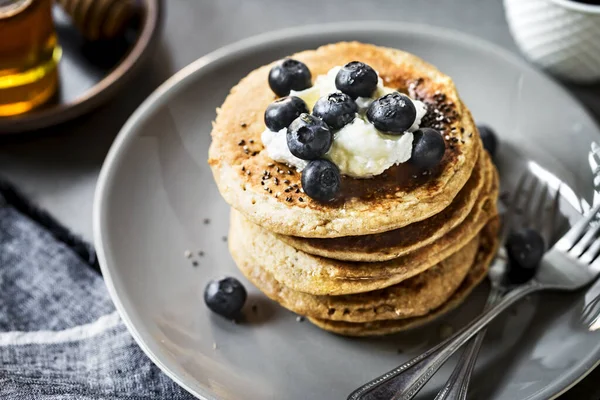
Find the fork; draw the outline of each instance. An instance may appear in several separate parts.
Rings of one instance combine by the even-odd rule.
[[[403,400],[412,399],[449,357],[504,310],[527,295],[544,290],[558,290],[571,291],[580,289],[594,280],[600,270],[600,258],[596,258],[600,250],[600,241],[596,237],[600,229],[600,224],[594,226],[590,224],[600,211],[600,205],[595,205],[589,214],[581,219],[545,254],[535,277],[527,283],[513,288],[509,291],[496,303],[485,311],[466,326],[445,341],[419,356],[373,380],[362,386],[349,395],[348,400],[369,400],[382,399]]]
[[[590,331],[594,331],[600,329],[600,280],[593,284],[589,289],[584,297],[585,301],[580,318],[582,324],[587,327]],[[590,151],[588,155],[588,160],[593,176],[593,186],[594,188],[593,201],[592,205],[596,205],[600,204],[600,146],[596,142],[592,142]]]
[[[504,245],[510,232],[518,225],[522,227],[530,227],[542,235],[547,244],[552,243],[557,229],[556,218],[560,196],[560,186],[556,191],[554,197],[550,198],[547,186],[543,186],[536,202],[533,196],[537,193],[538,180],[528,169],[521,177],[513,194],[507,205],[507,210],[504,215],[502,229],[499,241],[500,245],[498,252],[488,275],[491,287],[484,310],[496,304],[509,289],[505,276],[508,259]],[[483,328],[467,345],[452,373],[445,385],[435,398],[435,400],[466,400],[470,380],[487,328]],[[550,215],[549,221],[544,216],[546,202],[551,202]],[[519,225],[515,220],[516,214],[522,214],[524,218]],[[529,188],[525,188],[528,181],[532,182]]]

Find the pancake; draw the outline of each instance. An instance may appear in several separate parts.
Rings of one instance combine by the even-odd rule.
[[[278,239],[274,234],[247,220],[238,212],[232,209],[229,238],[237,245],[242,246],[256,259],[261,260],[261,266],[272,275],[275,279],[291,289],[315,295],[339,295],[361,293],[388,287],[401,282],[424,271],[445,259],[472,240],[489,220],[497,214],[495,194],[473,212],[460,224],[438,240],[413,252],[388,261],[371,263],[342,261],[311,255],[298,250]],[[494,180],[497,192],[497,178],[496,173]]]
[[[425,220],[417,222],[402,228],[378,234],[361,236],[353,236],[327,239],[319,238],[304,238],[281,235],[276,235],[279,239],[299,250],[315,255],[339,260],[373,262],[390,260],[423,247],[437,240],[466,219],[476,205],[480,208],[488,198],[493,197],[494,168],[487,152],[482,150],[481,154],[470,178],[451,204],[441,212]]]
[[[422,326],[440,317],[459,306],[485,277],[490,263],[496,253],[498,244],[497,234],[499,226],[499,219],[495,218],[488,224],[483,232],[478,255],[475,263],[456,292],[452,294],[448,301],[425,316],[402,319],[376,321],[364,323],[355,323],[308,317],[309,321],[322,329],[345,336],[375,336],[391,334]]]
[[[296,313],[310,317],[351,322],[368,322],[377,320],[398,319],[421,316],[442,305],[457,289],[465,278],[475,260],[479,245],[479,237],[475,237],[465,246],[446,259],[424,272],[391,287],[366,293],[340,296],[316,296],[292,290],[275,280],[271,274],[261,267],[261,262],[255,259],[241,246],[230,244],[230,251],[236,263],[245,276],[266,295],[284,307]]]
[[[311,71],[313,78],[326,73],[332,68],[356,60],[364,61],[378,71],[386,86],[408,93],[411,97],[424,101],[429,109],[420,126],[437,128],[447,137],[445,154],[439,165],[431,170],[429,174],[423,174],[409,163],[393,166],[380,175],[370,179],[343,178],[339,201],[327,204],[314,201],[300,191],[300,174],[294,169],[272,161],[267,155],[261,141],[261,134],[265,128],[263,117],[265,109],[275,98],[268,85],[267,76],[274,63],[258,68],[243,79],[234,87],[217,113],[212,132],[212,141],[209,151],[209,163],[221,194],[230,205],[245,215],[248,219],[270,231],[289,236],[330,238],[337,237],[374,234],[400,228],[435,215],[450,205],[470,176],[482,145],[471,115],[459,98],[452,80],[434,67],[414,55],[398,50],[354,42],[342,42],[295,54],[291,56],[305,63]],[[293,190],[282,195],[286,187],[282,182],[272,179],[262,182],[266,170],[270,177],[288,180]]]

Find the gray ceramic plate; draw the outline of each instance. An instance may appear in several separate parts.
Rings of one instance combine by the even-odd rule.
[[[357,40],[404,49],[430,61],[455,79],[459,91],[477,119],[495,127],[503,139],[499,162],[505,184],[517,174],[525,159],[532,159],[554,173],[581,195],[591,195],[591,176],[586,162],[590,141],[600,139],[598,128],[579,104],[555,83],[514,56],[490,44],[454,32],[404,24],[362,23],[304,27],[255,37],[205,56],[176,74],[147,99],[126,123],[111,149],[101,174],[96,197],[94,221],[97,250],[109,291],[129,330],[149,357],[176,382],[201,399],[342,399],[360,384],[397,365],[439,341],[443,332],[463,326],[480,309],[487,290],[484,284],[469,299],[466,304],[442,320],[415,331],[380,339],[349,339],[325,333],[275,305],[248,284],[250,295],[246,311],[249,321],[237,325],[214,316],[204,306],[201,294],[208,279],[225,274],[240,276],[227,250],[228,208],[216,189],[206,161],[214,112],[234,83],[254,68],[297,51],[343,40]],[[600,356],[600,332],[588,332],[576,322],[583,294],[548,294],[524,301],[492,325],[477,367],[471,392],[476,399],[549,399],[573,384],[595,365]],[[450,364],[430,382],[419,398],[431,399],[450,373]],[[194,253],[190,260],[183,255],[186,249]]]

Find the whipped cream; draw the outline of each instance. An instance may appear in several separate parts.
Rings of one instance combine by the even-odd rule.
[[[425,104],[417,100],[412,100],[416,109],[416,119],[412,126],[402,135],[388,135],[377,130],[366,118],[366,110],[375,99],[396,91],[383,85],[383,80],[379,78],[377,87],[372,98],[360,97],[356,99],[359,110],[354,120],[335,133],[333,143],[325,157],[336,164],[342,174],[358,178],[367,178],[381,174],[392,166],[408,161],[412,153],[413,132],[419,128],[421,121],[427,110]],[[307,162],[292,155],[288,148],[286,139],[287,129],[285,128],[278,132],[274,132],[267,129],[262,134],[261,138],[270,158],[278,162],[286,163],[300,171],[306,167]],[[302,98],[306,103],[310,111],[319,98],[338,91],[335,85],[335,78],[341,67],[334,67],[325,75],[321,75],[317,77],[312,87],[301,91],[291,91],[290,95]]]

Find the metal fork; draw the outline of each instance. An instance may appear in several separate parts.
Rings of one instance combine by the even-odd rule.
[[[594,331],[600,329],[600,280],[593,284],[589,289],[584,297],[585,302],[580,317],[582,324],[587,327],[590,331]],[[596,142],[592,142],[590,151],[588,156],[588,160],[593,176],[593,185],[594,189],[592,206],[600,204],[600,146]]]
[[[542,183],[542,190],[535,190],[540,182],[528,169],[521,177],[513,194],[507,205],[507,210],[504,215],[502,229],[500,237],[500,248],[488,275],[491,287],[484,310],[496,304],[510,288],[505,278],[508,259],[504,245],[510,232],[517,227],[534,229],[543,236],[546,244],[552,244],[557,231],[557,218],[560,195],[560,186],[552,198],[546,185]],[[487,328],[483,328],[467,345],[450,377],[442,389],[435,398],[435,400],[466,400],[470,380]],[[545,218],[546,203],[551,203],[549,218]],[[520,222],[515,219],[518,213],[524,217]],[[533,196],[538,194],[537,202]]]
[[[596,258],[600,252],[600,240],[596,239],[600,228],[600,224],[593,226],[589,223],[600,213],[600,206],[595,206],[587,216],[582,218],[545,254],[535,277],[527,283],[513,288],[498,301],[465,327],[443,342],[432,349],[362,386],[349,395],[348,400],[367,400],[384,399],[401,400],[412,399],[448,358],[497,316],[508,307],[529,294],[544,290],[560,290],[571,291],[579,289],[593,281],[600,271],[600,258]]]

